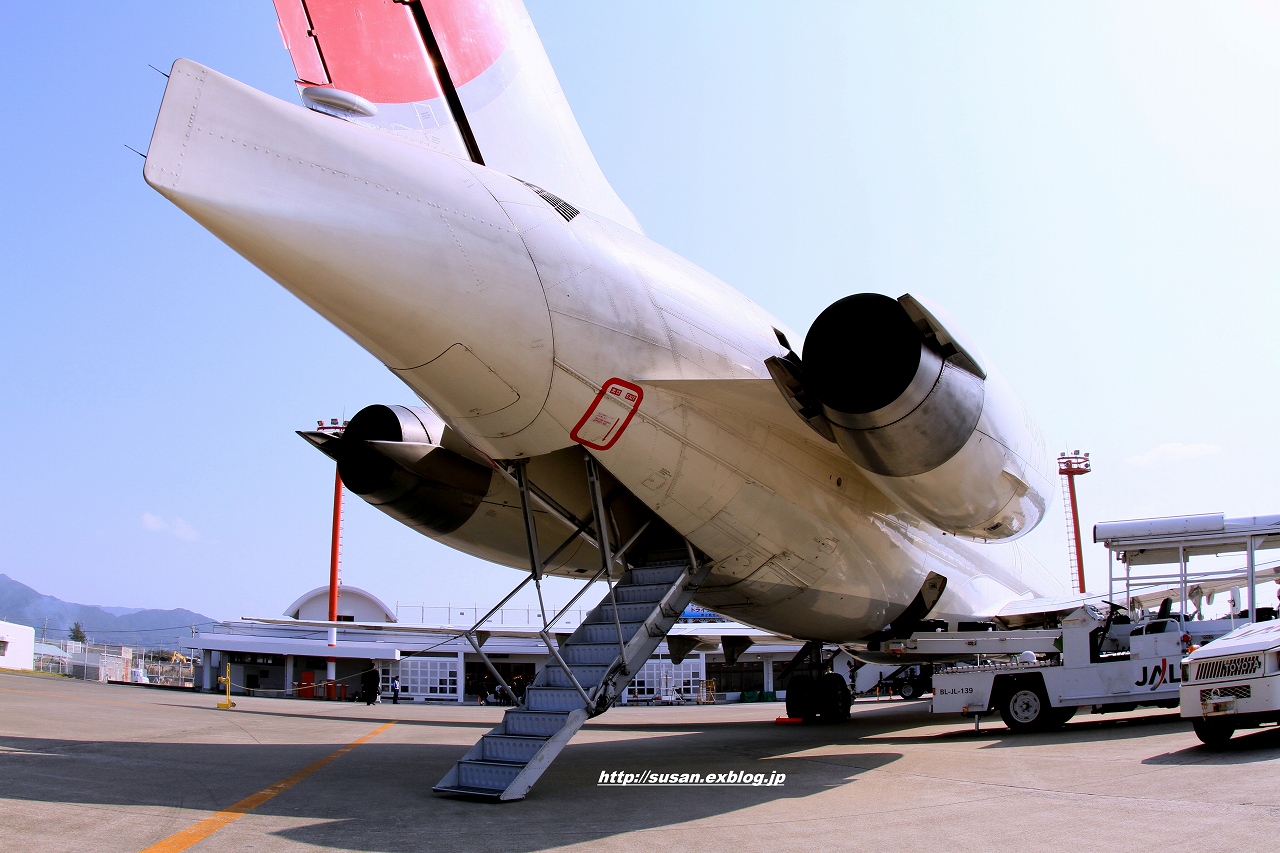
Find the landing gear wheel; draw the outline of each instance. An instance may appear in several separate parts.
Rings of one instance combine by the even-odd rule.
[[[844,722],[849,719],[852,697],[847,684],[841,676],[832,672],[822,675],[817,684],[817,705],[819,713],[823,722]]]
[[[1221,721],[1202,718],[1195,718],[1193,722],[1193,727],[1198,738],[1207,746],[1213,748],[1219,748],[1223,746],[1230,740],[1234,733],[1235,727]]]
[[[1008,690],[999,704],[999,711],[1002,719],[1010,730],[1015,733],[1021,733],[1041,731],[1062,725],[1066,721],[1056,709],[1052,708],[1042,687],[1024,684],[1015,686]]]
[[[802,719],[807,723],[814,722],[818,713],[817,686],[812,677],[806,674],[797,674],[792,676],[787,685],[786,694],[786,707],[788,717]]]

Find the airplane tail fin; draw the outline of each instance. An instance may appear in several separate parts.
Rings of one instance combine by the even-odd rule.
[[[639,223],[607,182],[573,115],[522,0],[274,0],[284,43],[292,56],[302,97],[308,107],[471,160],[541,187],[575,205],[639,231]]]

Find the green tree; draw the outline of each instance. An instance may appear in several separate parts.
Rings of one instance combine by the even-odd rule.
[[[82,626],[80,622],[75,622],[71,627],[69,633],[69,638],[74,641],[81,642],[86,642],[87,638]]]

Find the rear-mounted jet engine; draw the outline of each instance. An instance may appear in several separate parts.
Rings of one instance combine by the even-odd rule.
[[[366,502],[404,524],[451,547],[495,563],[528,570],[529,562],[518,488],[495,464],[474,450],[429,408],[375,404],[358,411],[340,436],[320,431],[298,433],[337,462],[343,485]],[[526,465],[530,481],[567,513],[582,519],[591,515],[582,450],[576,446],[530,459]],[[562,522],[536,506],[532,514],[541,540],[546,543],[547,572],[578,578],[599,569],[597,550],[567,530]],[[652,514],[605,470],[600,472],[602,489],[615,526],[614,537],[625,542]],[[561,549],[552,545],[569,539]]]
[[[820,433],[833,442],[890,497],[945,531],[972,539],[1010,539],[1035,526],[1044,511],[1051,482],[1044,442],[1016,397],[961,337],[953,322],[941,323],[939,310],[908,294],[896,300],[880,294],[866,293],[843,298],[826,309],[814,322],[804,344],[802,358],[791,352],[766,364],[796,412]]]

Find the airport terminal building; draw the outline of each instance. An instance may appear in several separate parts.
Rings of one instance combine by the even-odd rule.
[[[391,678],[399,678],[400,701],[474,703],[497,694],[496,684],[485,663],[462,634],[480,614],[472,607],[389,606],[372,593],[352,586],[341,586],[336,645],[329,646],[329,630],[314,623],[328,620],[328,586],[313,589],[289,605],[281,618],[249,618],[221,623],[191,640],[201,652],[197,683],[204,691],[223,690],[217,679],[229,672],[232,693],[303,699],[354,699],[363,673],[374,667],[380,670],[383,696],[391,696]],[[732,701],[778,693],[776,677],[802,646],[801,642],[771,635],[692,607],[670,635],[693,638],[692,650],[674,660],[664,641],[628,687],[622,702]],[[540,620],[533,608],[516,607],[500,609],[486,625],[482,650],[502,677],[520,695],[549,656],[536,631]],[[575,629],[588,611],[565,612],[556,625],[558,639]],[[728,661],[723,648],[725,636],[732,638]],[[328,684],[331,659],[333,685]]]

